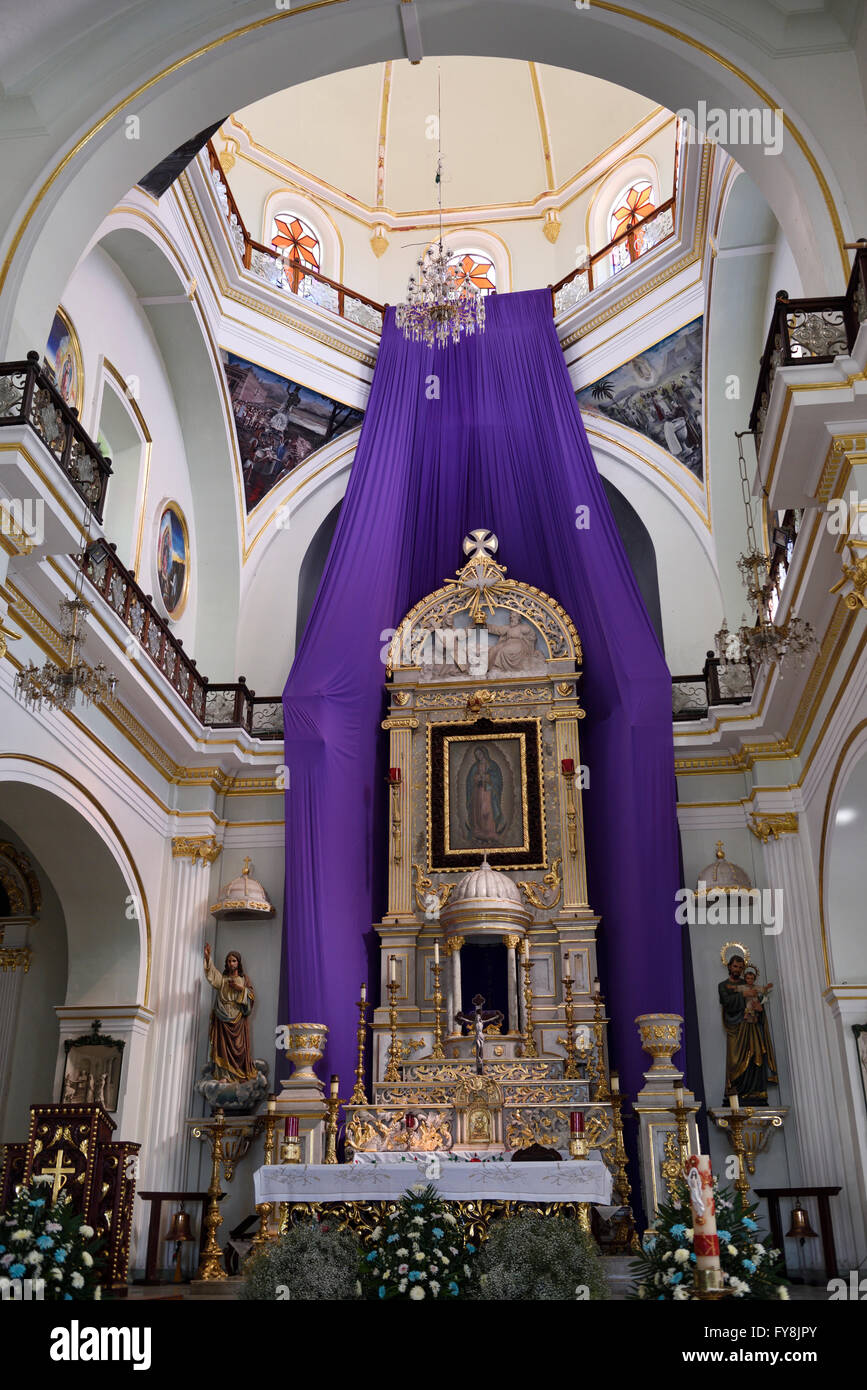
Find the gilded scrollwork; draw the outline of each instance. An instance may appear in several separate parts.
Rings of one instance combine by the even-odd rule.
[[[426,916],[431,913],[434,919],[438,918],[439,913],[447,903],[455,885],[454,883],[440,883],[434,886],[433,881],[424,871],[421,865],[414,862],[412,866],[414,878],[414,892],[417,909]]]
[[[562,880],[560,872],[562,865],[562,856],[554,859],[550,869],[543,877],[541,883],[537,883],[529,881],[517,881],[517,885],[521,890],[528,902],[535,908],[545,910],[551,909],[557,906],[560,900],[562,889]]]

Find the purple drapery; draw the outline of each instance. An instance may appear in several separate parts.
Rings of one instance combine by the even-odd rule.
[[[406,342],[388,311],[365,420],[337,528],[314,605],[284,692],[286,791],[286,906],[281,1019],[329,1024],[327,1068],[340,1073],[345,1096],[354,1068],[358,982],[369,977],[365,936],[385,907],[385,736],[381,732],[386,637],[412,605],[461,566],[463,536],[479,526],[495,531],[509,576],[544,589],[567,609],[579,630],[584,652],[582,758],[591,771],[584,802],[591,907],[602,915],[600,938],[601,979],[610,1017],[610,1049],[627,1094],[635,1095],[646,1065],[633,1020],[640,1012],[683,1012],[681,937],[674,918],[678,871],[670,675],[640,597],[591,454],[551,315],[550,292],[543,290],[489,298],[485,333],[438,350]],[[589,507],[589,528],[576,528],[578,506]],[[376,1004],[379,983],[374,972],[369,989]]]

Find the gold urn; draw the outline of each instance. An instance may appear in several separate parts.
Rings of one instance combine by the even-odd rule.
[[[328,1026],[316,1023],[296,1023],[288,1025],[287,1036],[286,1055],[293,1064],[292,1081],[302,1080],[320,1084],[313,1069],[316,1063],[322,1059],[328,1035]]]
[[[642,1047],[653,1059],[649,1074],[655,1079],[663,1079],[682,1076],[680,1072],[672,1063],[672,1056],[681,1048],[683,1019],[680,1015],[664,1013],[652,1013],[639,1016],[635,1019],[639,1032]]]

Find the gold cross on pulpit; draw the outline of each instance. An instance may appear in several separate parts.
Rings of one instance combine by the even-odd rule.
[[[53,1177],[52,1205],[57,1202],[58,1194],[64,1185],[66,1176],[70,1176],[76,1172],[75,1166],[67,1167],[63,1166],[64,1150],[60,1149],[55,1156],[55,1167],[44,1167],[42,1172]]]

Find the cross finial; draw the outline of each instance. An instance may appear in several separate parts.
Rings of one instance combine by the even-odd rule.
[[[725,856],[724,849],[724,845],[721,840],[716,843],[716,858],[722,860]]]
[[[249,875],[251,863],[251,860],[250,856],[245,856],[243,869],[242,870],[242,875],[247,876]]]
[[[491,558],[496,552],[498,548],[498,538],[487,529],[481,528],[473,531],[464,539],[463,546],[464,554],[473,558]]]

